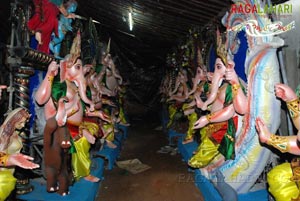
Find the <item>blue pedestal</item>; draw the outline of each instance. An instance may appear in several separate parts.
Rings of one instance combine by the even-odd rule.
[[[110,148],[106,145],[104,145],[103,149],[97,152],[96,155],[100,156],[108,160],[108,162],[107,169],[109,170],[113,169],[115,163],[120,153],[123,140],[123,134],[117,133],[115,135],[115,139],[113,143],[118,146],[115,148]]]
[[[201,192],[205,200],[206,201],[222,201],[222,198],[219,193],[215,188],[213,184],[207,179],[202,175],[201,174],[199,169],[196,169],[195,172],[195,184]]]
[[[185,135],[186,134],[178,133],[177,132],[173,130],[169,130],[168,133],[169,146],[170,145],[176,145],[176,142],[182,140]]]
[[[119,132],[117,134],[116,132],[114,138],[115,138],[113,143],[117,145],[120,151],[123,142],[124,140],[123,134]]]
[[[268,194],[267,190],[263,189],[264,190],[253,191],[255,192],[249,192],[245,194],[239,194],[238,196],[238,200],[245,201],[254,201],[252,200],[259,201],[266,201],[270,200],[268,198],[269,194]]]
[[[195,183],[198,188],[201,192],[205,200],[210,201],[222,201],[222,197],[221,196],[214,186],[207,178],[202,175],[201,174],[199,169],[198,168],[195,172]],[[243,201],[254,201],[252,200],[259,201],[268,201],[268,194],[267,190],[263,189],[262,190],[258,190],[256,191],[250,192],[243,194],[238,194],[238,200]]]
[[[168,109],[166,105],[163,105],[161,111],[161,124],[164,132],[167,131],[167,125],[169,121]]]
[[[62,196],[56,193],[48,193],[46,190],[46,181],[45,181],[41,179],[35,179],[30,182],[34,187],[34,190],[30,193],[22,195],[20,195],[16,198],[29,201],[87,201],[94,200],[97,194],[101,182],[95,183],[90,182],[85,180],[86,179],[81,178],[80,180],[74,183],[74,185],[69,187],[70,194],[66,196]],[[94,158],[92,161],[91,174],[100,178],[103,180],[104,161],[100,158]]]
[[[190,161],[189,160],[193,155],[193,151],[197,150],[198,146],[198,143],[194,141],[190,143],[184,144],[182,144],[183,139],[182,141],[182,139],[178,141],[178,150],[181,155],[182,156],[184,161],[186,162]]]
[[[119,128],[122,132],[123,138],[124,140],[127,139],[128,135],[128,127],[123,125],[117,124],[116,126],[118,130]]]
[[[222,201],[222,197],[212,183],[207,178],[202,175],[199,169],[195,169],[195,184],[201,192],[205,200],[206,201]],[[238,200],[243,201],[267,201],[268,199],[268,193],[266,189],[262,189],[257,191],[245,193],[246,194],[238,194]],[[182,140],[178,140],[178,149],[179,153],[182,155],[184,161],[188,162],[188,161],[192,156],[194,151],[198,148],[198,144],[196,142],[192,142],[187,144],[182,144]]]

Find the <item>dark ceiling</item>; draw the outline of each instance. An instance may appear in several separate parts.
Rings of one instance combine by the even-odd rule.
[[[96,24],[100,34],[104,33],[108,33],[111,38],[128,57],[139,67],[151,66],[157,62],[165,62],[166,54],[170,52],[172,47],[176,47],[179,43],[179,41],[185,39],[188,34],[190,29],[196,27],[203,28],[210,24],[220,24],[220,19],[230,8],[232,0],[141,0],[78,0],[79,4],[77,13],[83,16],[92,18],[102,24]],[[132,31],[129,31],[128,16],[128,11],[132,11],[134,24]],[[272,0],[273,4],[278,4],[284,0]]]
[[[170,49],[178,44],[178,41],[184,38],[192,27],[202,27],[211,22],[218,21],[230,5],[230,1],[210,0],[203,1],[199,0],[140,0],[91,0],[87,1],[79,0],[79,5],[77,13],[86,17],[91,17],[102,24],[97,25],[101,36],[101,31],[108,33],[111,38],[130,59],[134,61],[136,65],[142,67],[155,64],[158,61],[163,62],[167,52],[170,52]],[[134,23],[132,32],[129,30],[128,19],[128,12],[132,10]]]

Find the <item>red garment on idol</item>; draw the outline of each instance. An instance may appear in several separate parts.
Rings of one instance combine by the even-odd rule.
[[[216,144],[220,144],[223,138],[227,131],[228,123],[226,123],[221,129],[211,134],[211,138],[216,142],[218,143]],[[238,116],[234,116],[236,117],[233,117],[234,124],[237,129],[238,123]]]
[[[35,7],[35,12],[32,18],[28,21],[27,25],[30,31],[35,32],[41,32],[41,39],[43,44],[39,44],[37,48],[40,51],[48,54],[50,53],[49,48],[49,44],[51,39],[51,35],[53,31],[57,36],[58,34],[58,21],[57,17],[59,13],[59,10],[57,6],[49,1],[50,0],[33,0]]]
[[[70,124],[71,123],[67,123],[67,126],[69,130],[70,134],[73,139],[77,139],[79,134],[79,126]],[[98,124],[97,119],[98,118],[94,118],[86,117],[83,120],[83,121],[90,122]],[[105,134],[102,131],[102,129],[99,129],[98,132],[97,136],[94,137],[98,137],[100,138]]]

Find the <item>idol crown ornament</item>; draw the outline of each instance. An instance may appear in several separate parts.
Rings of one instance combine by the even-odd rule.
[[[221,59],[225,66],[227,66],[227,52],[226,43],[226,39],[223,39],[223,35],[220,32],[218,28],[217,30],[217,56]]]
[[[78,57],[79,58],[81,54],[81,37],[80,30],[78,30],[76,36],[73,40],[73,41],[70,52],[71,58],[71,62],[73,62],[73,65],[76,61]]]

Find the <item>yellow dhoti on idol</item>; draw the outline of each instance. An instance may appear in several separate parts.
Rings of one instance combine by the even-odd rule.
[[[114,141],[114,128],[113,124],[109,123],[105,124],[102,126],[102,127],[106,136],[105,137],[106,140],[112,142]]]
[[[84,121],[86,122],[82,122],[77,131],[78,134],[74,136],[71,130],[71,134],[74,141],[74,144],[76,151],[75,153],[72,153],[72,163],[73,173],[76,180],[80,179],[82,177],[88,176],[90,173],[91,160],[90,158],[89,151],[91,146],[86,137],[82,135],[82,130],[86,129],[91,135],[97,135],[99,131],[99,127],[96,123],[90,122]],[[68,126],[70,129],[69,125]]]
[[[220,144],[213,141],[212,142],[211,136],[213,133],[218,131],[222,129],[226,123],[214,123],[208,125],[200,130],[201,140],[200,144],[197,150],[195,155],[188,161],[189,165],[194,168],[201,168],[207,166],[219,153],[218,149]]]
[[[173,105],[169,105],[168,109],[169,115],[169,121],[167,125],[167,129],[168,128],[172,125],[174,119],[175,113],[176,115],[177,110],[175,106],[176,105],[171,104]]]
[[[196,112],[191,113],[193,114],[188,115],[189,125],[189,127],[186,135],[185,140],[189,140],[192,139],[195,132],[195,130],[193,128],[195,122],[197,121],[198,117]]]
[[[206,127],[205,127],[200,130],[201,138],[201,143],[198,148],[195,155],[189,160],[189,166],[193,167],[194,168],[199,168],[204,167],[211,162],[214,157],[219,153],[218,150],[219,145],[212,142],[210,138],[208,136]]]
[[[10,194],[14,189],[15,187],[16,182],[16,178],[15,178],[10,170],[5,170],[5,168],[4,167],[1,171],[0,169],[0,200],[5,200]]]
[[[15,188],[16,182],[17,179],[13,176],[14,172],[14,168],[10,168],[2,167],[0,169],[0,201],[5,200],[11,193]],[[9,155],[2,152],[0,152],[0,163],[1,165],[6,164],[6,162],[8,158]]]
[[[120,110],[119,113],[120,122],[123,124],[127,124],[128,123],[125,117],[124,110],[122,106],[121,106],[119,110]]]
[[[196,168],[201,168],[207,166],[220,152],[224,156],[226,160],[234,158],[234,142],[235,128],[237,127],[238,117],[234,115],[234,117],[225,122],[215,123],[211,123],[201,129],[200,133],[201,135],[201,143],[198,148],[197,152],[189,161],[189,166]]]
[[[267,179],[269,186],[269,191],[274,197],[276,201],[291,201],[293,197],[294,198],[297,198],[299,191],[295,182],[291,180],[293,174],[292,170],[291,165],[290,163],[283,163],[273,168],[267,175]]]

